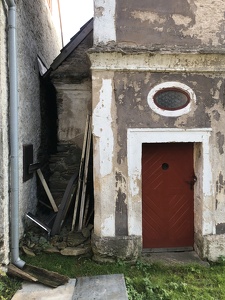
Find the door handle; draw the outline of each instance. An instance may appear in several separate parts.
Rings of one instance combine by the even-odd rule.
[[[190,189],[193,190],[193,188],[197,180],[197,177],[194,175],[192,179],[190,181],[186,181],[186,184],[187,182],[190,186]]]

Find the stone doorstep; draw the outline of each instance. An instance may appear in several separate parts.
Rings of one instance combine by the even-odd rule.
[[[74,290],[74,294],[73,295],[72,300],[106,300],[104,299],[111,300],[128,300],[128,297],[124,278],[124,274],[114,274],[112,275],[103,275],[88,277],[83,277],[77,278],[76,286]]]
[[[114,275],[104,275],[88,277],[82,277],[75,279],[70,279],[68,283],[62,286],[54,288],[47,287],[41,284],[24,282],[22,286],[22,289],[17,291],[12,300],[74,300],[105,300],[103,299],[112,300],[128,300],[128,297],[126,289],[125,282],[123,274],[116,274]]]

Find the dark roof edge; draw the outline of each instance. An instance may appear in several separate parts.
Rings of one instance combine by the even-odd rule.
[[[87,36],[93,29],[93,18],[90,19],[90,20],[81,27],[79,32],[78,32],[71,38],[69,43],[63,48],[62,48],[61,52],[54,60],[50,67],[47,71],[43,76],[45,78],[49,76],[51,72],[52,71],[56,70],[65,59],[75,50],[78,46]]]

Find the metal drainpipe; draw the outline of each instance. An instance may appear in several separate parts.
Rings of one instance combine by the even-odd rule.
[[[9,9],[8,16],[8,42],[9,64],[9,108],[10,142],[10,172],[11,176],[10,180],[11,220],[11,260],[13,264],[22,269],[25,264],[24,261],[20,259],[19,254],[19,173],[18,152],[19,154],[18,145],[18,85],[17,62],[17,56],[16,33],[16,5],[14,0],[6,0]]]

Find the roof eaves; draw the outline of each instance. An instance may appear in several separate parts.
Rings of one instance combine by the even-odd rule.
[[[70,41],[61,51],[61,52],[55,59],[48,70],[44,75],[44,77],[47,77],[51,72],[52,71],[56,70],[65,59],[73,52],[86,37],[93,29],[93,19],[92,17],[89,21],[80,28],[80,31],[73,36]]]

